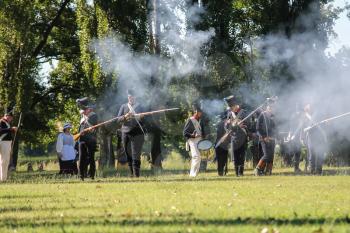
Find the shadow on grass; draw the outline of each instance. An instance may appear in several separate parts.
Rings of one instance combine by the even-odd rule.
[[[59,211],[63,211],[67,210],[67,207],[41,207],[24,206],[20,207],[0,207],[0,213],[4,214],[5,213],[16,212],[14,213],[25,212],[44,211],[50,211],[48,212]],[[79,210],[84,209],[88,210],[92,208],[89,206],[81,206],[79,207],[74,207],[74,210]]]
[[[15,195],[0,195],[0,199],[8,199],[9,201],[13,201],[15,199],[32,199],[39,198],[37,199],[46,198],[50,198],[53,196],[49,195],[26,195],[28,194],[24,195],[17,195],[13,194]]]
[[[297,174],[293,172],[288,171],[282,172],[278,172],[273,174],[275,175],[290,176],[333,176],[346,175],[350,175],[350,168],[340,168],[336,169],[323,169],[322,174],[318,175],[310,174],[309,172],[305,172],[297,173]]]
[[[127,171],[115,171],[103,174],[95,179],[97,180],[86,179],[85,182],[90,183],[90,182],[107,183],[119,183],[130,182],[134,183],[143,182],[177,182],[216,181],[249,180],[252,181],[260,180],[253,176],[252,171],[246,172],[245,177],[236,177],[234,174],[230,173],[226,176],[220,177],[216,175],[216,170],[212,169],[200,173],[198,177],[192,179],[188,177],[188,169],[164,169],[157,172],[150,170],[142,170],[141,178],[129,178]],[[76,183],[81,181],[76,175],[71,176],[63,175],[58,175],[56,171],[30,172],[22,172],[16,172],[8,181],[4,182],[5,184],[18,183],[63,183]],[[346,168],[324,169],[322,176],[341,176],[350,175],[350,168]],[[304,172],[297,174],[290,171],[278,171],[272,174],[275,176],[315,176]],[[206,175],[210,173],[210,176]]]
[[[35,220],[20,220],[13,218],[5,218],[0,224],[1,227],[29,227],[33,228],[40,227],[53,227],[62,225],[67,226],[71,225],[76,226],[86,225],[91,226],[109,226],[107,225],[116,226],[154,226],[154,227],[183,225],[200,226],[228,226],[261,225],[290,225],[294,226],[311,225],[334,224],[350,224],[350,218],[347,216],[339,218],[295,218],[291,219],[277,218],[240,218],[240,217],[233,219],[202,219],[193,217],[192,214],[176,214],[157,217],[148,217],[148,219],[140,219],[140,216],[132,216],[128,218],[118,216],[118,219],[113,219],[109,216],[81,217],[78,219],[70,219],[48,218]]]

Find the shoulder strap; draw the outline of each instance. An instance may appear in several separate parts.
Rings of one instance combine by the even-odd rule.
[[[5,133],[0,136],[0,141],[1,141],[6,137],[8,133]],[[5,123],[8,128],[10,128],[10,126],[6,121],[2,120],[0,120],[0,123]]]
[[[192,117],[190,119],[194,126],[196,133],[201,135],[202,134],[201,125],[200,127],[200,122]]]
[[[133,114],[135,114],[136,113],[133,107],[128,103],[127,105],[129,109],[129,111]]]

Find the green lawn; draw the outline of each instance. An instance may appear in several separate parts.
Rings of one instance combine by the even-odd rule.
[[[191,232],[264,232],[264,228],[270,232],[350,232],[350,185],[349,168],[333,170],[327,167],[326,176],[310,176],[306,175],[292,176],[289,168],[275,170],[275,175],[268,177],[254,177],[250,169],[244,177],[235,178],[231,173],[225,177],[217,177],[213,169],[215,165],[210,165],[210,172],[202,173],[196,179],[191,179],[181,169],[171,170],[158,176],[150,176],[134,179],[122,176],[118,177],[98,178],[94,181],[89,180],[82,182],[75,178],[66,179],[55,175],[54,171],[36,172],[29,173],[22,171],[12,175],[9,181],[0,185],[0,232]]]

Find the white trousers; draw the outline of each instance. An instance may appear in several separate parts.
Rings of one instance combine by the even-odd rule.
[[[191,162],[190,177],[196,177],[198,173],[200,168],[201,158],[200,152],[197,147],[198,142],[202,139],[199,137],[197,138],[192,138],[188,139],[188,143],[190,147],[191,157]]]
[[[12,141],[1,141],[0,144],[0,181],[4,181],[7,179],[9,162],[10,162],[10,157],[11,147]]]

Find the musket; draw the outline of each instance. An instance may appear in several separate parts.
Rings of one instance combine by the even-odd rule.
[[[254,110],[250,113],[243,119],[234,125],[239,125],[241,124],[248,119],[254,114],[258,111],[267,103],[272,100],[273,100],[274,102],[277,97],[273,97],[271,98],[267,98],[264,103],[259,106]],[[217,143],[216,142],[215,148],[219,147],[227,138],[231,133],[232,133],[233,129],[230,129],[221,137]]]
[[[10,158],[12,161],[13,157],[13,151],[16,139],[17,139],[17,134],[19,129],[21,125],[22,117],[22,113],[21,111],[19,118],[17,126],[17,130],[15,132],[13,140],[11,146]]]
[[[170,109],[155,110],[156,111],[145,112],[141,113],[133,114],[134,117],[142,117],[154,114],[161,113],[169,111],[172,111],[179,110],[179,108],[168,108]]]
[[[347,116],[348,115],[350,115],[350,112],[346,112],[348,113],[345,113],[332,117],[326,119],[319,122],[315,123],[312,125],[308,127],[304,128],[304,132],[306,132],[310,130],[315,127],[319,126],[320,125],[336,119]]]
[[[74,140],[76,141],[80,138],[81,134],[92,130],[107,124],[120,119],[124,118],[124,116],[118,116],[106,121],[100,123],[92,126],[85,129],[81,132],[74,135],[73,136]],[[137,117],[142,117],[154,114],[161,113],[169,111],[179,110],[179,108],[172,108],[168,109],[165,109],[153,111],[140,113],[134,114],[130,117],[134,118]]]

